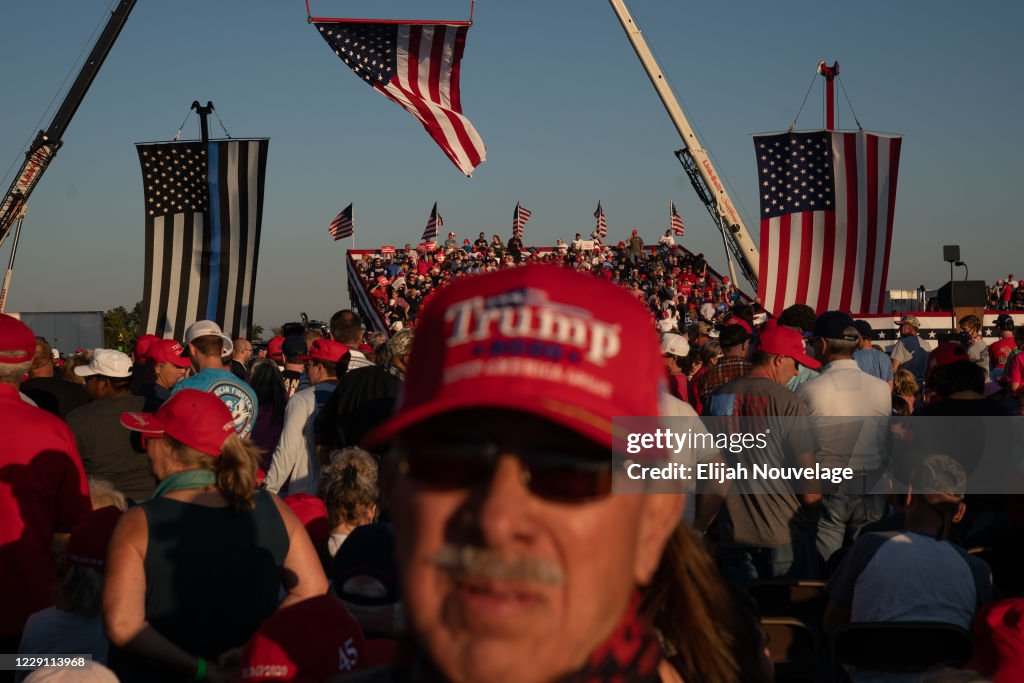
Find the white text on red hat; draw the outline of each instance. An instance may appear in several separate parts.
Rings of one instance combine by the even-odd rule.
[[[496,334],[504,337],[537,339],[569,345],[584,350],[586,360],[597,365],[605,365],[606,361],[617,356],[621,348],[620,326],[597,321],[587,309],[563,305],[551,301],[546,290],[528,288],[486,298],[478,296],[452,304],[446,312],[446,322],[455,322],[446,342],[449,347],[467,343],[484,341]]]

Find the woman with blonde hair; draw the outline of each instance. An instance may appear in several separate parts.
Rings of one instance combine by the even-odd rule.
[[[903,399],[906,403],[911,414],[915,412],[915,405],[917,397],[920,392],[920,387],[911,372],[904,368],[897,370],[894,374],[893,395]]]
[[[159,482],[152,498],[124,513],[111,541],[103,600],[104,622],[112,647],[109,664],[122,681],[228,680],[224,668],[235,661],[240,647],[276,609],[327,592],[327,581],[307,532],[289,508],[274,495],[256,489],[258,448],[235,434],[231,412],[217,396],[199,390],[184,389],[177,392],[154,413],[123,413],[120,424],[141,434],[152,470]]]
[[[376,518],[379,493],[377,460],[368,452],[359,448],[347,448],[332,453],[330,465],[322,469],[319,492],[326,505],[331,532],[328,544],[329,555],[333,557],[343,542],[356,527],[374,522]]]

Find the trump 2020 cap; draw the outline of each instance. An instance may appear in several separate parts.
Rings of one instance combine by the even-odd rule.
[[[219,456],[224,443],[229,436],[235,433],[233,416],[223,401],[214,394],[192,389],[183,389],[174,393],[155,413],[137,412],[121,413],[120,423],[128,429],[155,436],[167,435],[179,442],[210,456]]]
[[[367,436],[366,443],[372,447],[388,442],[405,429],[448,412],[478,408],[504,409],[527,413],[555,422],[609,448],[612,444],[612,418],[618,416],[657,416],[659,393],[665,381],[664,366],[647,310],[625,291],[599,278],[551,265],[534,265],[457,279],[434,294],[420,315],[402,398],[394,416]]]

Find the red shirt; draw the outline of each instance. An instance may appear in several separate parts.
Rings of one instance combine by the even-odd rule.
[[[1020,353],[1015,356],[1005,371],[1005,377],[1007,382],[1024,384],[1024,353]]]
[[[989,354],[990,362],[993,368],[1004,368],[1006,361],[1010,354],[1016,347],[1016,343],[1013,337],[1004,337],[990,345],[989,350]]]
[[[699,415],[702,411],[702,406],[700,400],[689,379],[685,374],[670,374],[668,376],[668,388],[670,394],[679,399],[690,404]]]
[[[0,605],[0,635],[10,636],[21,633],[28,615],[54,604],[54,589],[57,579],[51,548],[55,532],[69,532],[78,521],[92,509],[86,477],[73,434],[64,422],[50,413],[23,402],[14,386],[0,383],[0,431],[3,435],[3,446],[0,450]]]

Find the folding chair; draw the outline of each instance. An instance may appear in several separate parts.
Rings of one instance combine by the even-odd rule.
[[[768,637],[768,645],[775,668],[776,683],[820,681],[825,668],[821,666],[821,641],[817,630],[799,619],[776,617],[764,617],[760,622]]]

